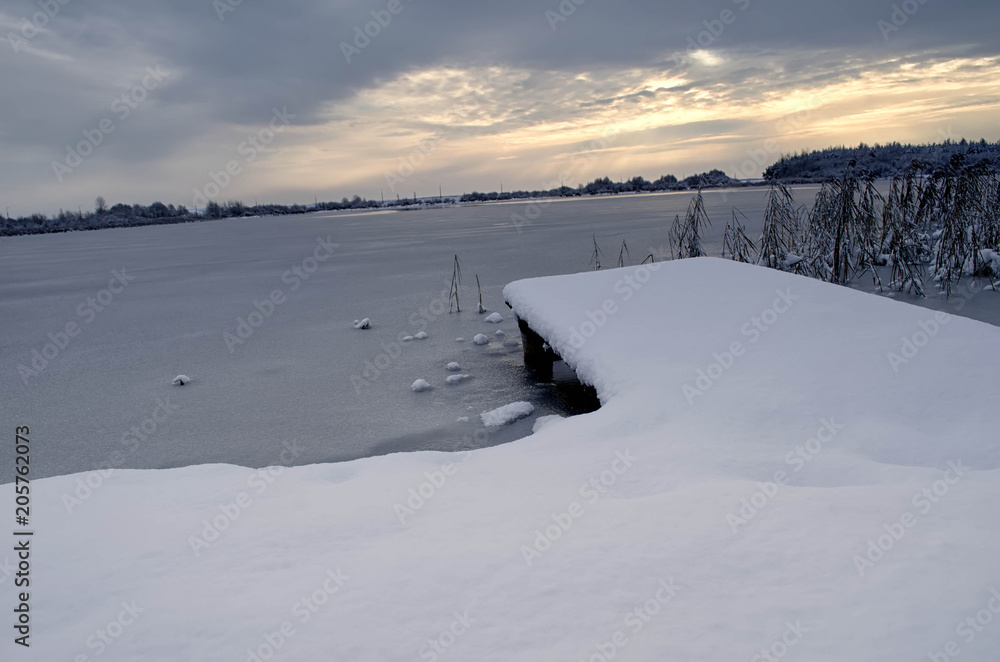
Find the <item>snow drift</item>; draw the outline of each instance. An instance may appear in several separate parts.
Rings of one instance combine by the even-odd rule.
[[[340,464],[254,470],[222,465],[58,477],[34,482],[33,641],[15,659],[97,659],[133,659],[236,660],[275,659],[626,660],[920,660],[958,650],[962,660],[990,660],[1000,646],[1000,617],[967,633],[962,624],[1000,605],[1000,545],[996,509],[1000,494],[996,359],[1000,329],[779,272],[708,258],[511,283],[504,292],[513,309],[597,390],[604,406],[595,413],[554,422],[521,441],[461,454],[430,452],[389,455]],[[138,611],[107,645],[99,637],[123,612],[123,603]],[[11,604],[12,580],[1,575],[5,604]],[[12,485],[3,485],[0,499],[12,503]]]

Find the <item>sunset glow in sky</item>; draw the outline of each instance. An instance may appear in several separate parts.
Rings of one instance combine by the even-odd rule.
[[[145,1],[68,0],[37,29],[41,4],[18,0],[0,8],[0,78],[3,82],[0,164],[0,206],[10,206],[11,215],[91,207],[97,194],[113,202],[166,202],[193,206],[194,191],[223,180],[217,199],[289,203],[358,195],[376,198],[483,190],[572,186],[598,177],[679,176],[718,167],[735,176],[754,177],[783,153],[857,142],[932,142],[950,138],[997,140],[1000,99],[1000,4],[976,2],[794,2],[787,0],[718,0],[711,3],[595,0],[476,2],[390,0],[314,2]]]

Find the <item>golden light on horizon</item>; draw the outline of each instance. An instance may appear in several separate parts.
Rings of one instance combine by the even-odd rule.
[[[625,69],[611,85],[605,72],[582,72],[574,76],[497,67],[486,69],[435,68],[405,73],[329,106],[322,126],[290,128],[287,143],[245,179],[247,185],[310,191],[336,189],[375,195],[402,172],[414,171],[405,195],[452,179],[456,170],[482,179],[479,188],[493,190],[502,177],[511,187],[540,188],[586,153],[588,177],[627,173],[655,176],[719,168],[730,171],[765,144],[778,149],[769,156],[838,144],[895,140],[925,142],[943,139],[957,122],[987,124],[1000,105],[1000,62],[995,58],[952,58],[921,67],[897,58],[879,62],[843,78],[783,80],[720,57],[741,85],[702,82],[698,71],[672,76],[641,69]]]

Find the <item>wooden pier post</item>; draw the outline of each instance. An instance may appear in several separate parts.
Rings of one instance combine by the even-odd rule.
[[[516,317],[521,335],[525,367],[532,373],[535,378],[541,381],[551,381],[553,377],[553,363],[561,358],[550,348],[542,337],[533,330],[529,326],[524,320]]]

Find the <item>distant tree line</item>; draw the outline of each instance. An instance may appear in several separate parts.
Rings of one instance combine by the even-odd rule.
[[[673,175],[664,175],[651,183],[639,175],[627,180],[616,182],[607,177],[599,178],[587,184],[581,184],[575,188],[564,186],[547,190],[493,192],[485,193],[476,191],[461,195],[460,202],[480,202],[549,197],[567,197],[622,194],[626,193],[679,191],[703,188],[714,188],[732,186],[741,184],[718,169],[704,173],[693,175],[681,180]]]
[[[324,211],[419,207],[434,203],[447,204],[485,202],[550,197],[567,197],[692,190],[749,185],[743,181],[730,178],[725,172],[715,169],[679,179],[673,175],[663,175],[651,182],[639,176],[616,182],[605,176],[575,187],[564,186],[547,190],[523,190],[485,193],[476,191],[457,197],[403,198],[387,201],[368,200],[356,195],[352,199],[344,198],[339,202],[316,202],[310,205],[245,204],[241,201],[209,202],[204,210],[194,210],[157,201],[149,205],[119,203],[109,207],[103,197],[97,197],[93,211],[61,211],[53,217],[38,213],[27,216],[0,219],[0,236],[191,222],[213,219],[297,214]],[[927,145],[905,145],[898,143],[869,146],[863,143],[856,148],[838,147],[783,157],[765,170],[764,180],[786,184],[835,181],[849,167],[856,168],[875,178],[893,178],[907,172],[917,160],[928,173],[948,168],[955,154],[963,155],[963,163],[974,164],[979,161],[1000,159],[1000,143],[970,142],[963,140]]]
[[[103,197],[97,197],[93,211],[74,211],[60,210],[57,214],[50,216],[38,213],[27,216],[4,218],[0,222],[0,236],[32,234],[181,223],[224,218],[302,214],[319,210],[366,209],[383,206],[381,202],[355,196],[350,200],[343,198],[341,202],[321,202],[311,205],[245,204],[241,201],[209,202],[204,210],[193,212],[183,205],[176,206],[157,201],[149,205],[135,204],[115,204],[109,208]],[[407,204],[403,201],[394,201],[384,206]]]
[[[990,143],[985,140],[970,142],[963,139],[957,142],[949,140],[939,144],[914,145],[895,142],[883,145],[877,144],[872,146],[862,143],[857,147],[835,147],[783,157],[765,170],[764,178],[788,184],[794,183],[827,182],[838,178],[853,160],[855,166],[879,178],[889,179],[904,174],[915,160],[926,164],[929,171],[943,170],[949,167],[952,157],[957,154],[964,155],[967,163],[974,163],[981,160],[1000,158],[1000,143]]]
[[[352,199],[344,198],[339,202],[316,202],[311,205],[246,204],[241,201],[209,202],[203,210],[192,211],[183,205],[177,206],[156,201],[149,205],[121,203],[108,207],[104,197],[97,197],[93,211],[61,211],[52,217],[40,213],[0,220],[0,236],[32,234],[193,222],[211,219],[299,214],[319,211],[360,210],[378,208],[404,208],[436,203],[447,204],[547,197],[567,197],[587,195],[609,195],[627,193],[684,190],[738,185],[722,171],[713,170],[679,180],[674,175],[664,175],[652,183],[639,176],[617,183],[605,177],[575,188],[566,186],[549,190],[479,193],[429,198],[399,198],[387,201],[368,200],[356,195]]]

